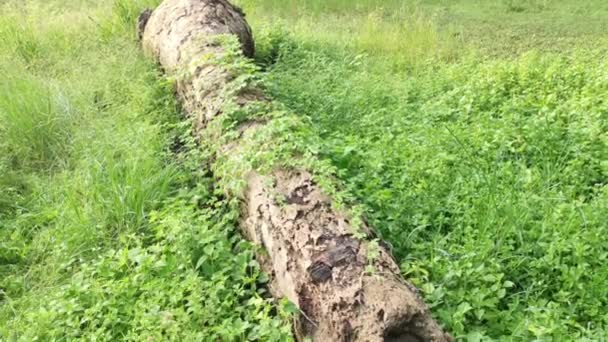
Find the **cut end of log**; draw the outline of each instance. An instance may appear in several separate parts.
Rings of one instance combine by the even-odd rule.
[[[314,181],[309,170],[275,170],[267,176],[252,170],[248,175],[240,228],[248,239],[265,249],[266,253],[259,253],[258,258],[263,269],[271,276],[270,291],[277,298],[286,297],[300,308],[302,314],[294,328],[296,337],[300,340],[310,336],[314,341],[404,341],[408,342],[453,340],[435,321],[416,290],[401,277],[399,268],[387,248],[369,241],[355,238],[355,229],[370,231],[369,226],[354,228],[348,216],[332,207],[332,202]],[[155,58],[171,76],[185,73],[190,76],[178,79],[177,94],[197,131],[204,132],[208,124],[223,113],[225,104],[232,101],[242,106],[258,101],[267,101],[260,89],[249,89],[251,96],[235,95],[228,90],[236,75],[218,63],[208,62],[210,56],[220,57],[225,51],[213,39],[228,33],[237,36],[245,56],[253,56],[254,46],[250,28],[241,11],[225,0],[166,0],[155,10],[141,15],[142,47]],[[243,150],[238,144],[270,122],[253,120],[239,127],[240,138],[212,152],[225,157],[241,160]],[[369,258],[372,249],[377,257]]]
[[[181,68],[187,68],[193,61],[206,55],[219,53],[213,38],[227,34],[235,35],[240,41],[243,53],[247,57],[254,57],[255,49],[251,28],[237,8],[225,0],[165,0],[153,12],[145,23],[142,36],[142,42],[144,49],[152,54],[166,70],[177,70]]]

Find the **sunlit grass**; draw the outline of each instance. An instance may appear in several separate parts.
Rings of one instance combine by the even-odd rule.
[[[608,18],[607,5],[598,2],[581,4],[573,1],[420,1],[415,3],[363,2],[363,7],[340,1],[274,2],[270,0],[242,1],[256,13],[253,20],[262,62],[268,69],[268,86],[275,99],[310,119],[316,132],[324,138],[324,155],[332,160],[347,188],[365,205],[367,217],[389,243],[401,263],[403,274],[420,287],[437,318],[461,340],[603,340],[608,323],[605,311],[607,294],[603,283],[608,277],[603,266],[608,253],[602,237],[608,230],[604,217],[608,214],[608,177],[607,104],[603,95],[607,88],[605,48],[606,32],[599,21]],[[279,22],[270,28],[257,18]]]
[[[155,64],[144,57],[135,39],[135,20],[141,9],[152,6],[159,1],[94,1],[90,0],[12,1],[0,2],[0,184],[0,340],[162,340],[233,340],[250,335],[265,340],[288,339],[289,328],[274,310],[273,303],[258,294],[259,267],[252,263],[252,250],[235,232],[238,209],[213,193],[213,183],[200,169],[202,161],[193,156],[178,162],[170,147],[188,131],[178,123],[181,117],[170,83],[162,78]]]
[[[517,56],[530,50],[534,50],[569,53],[580,48],[596,48],[608,42],[608,32],[605,21],[608,16],[608,7],[605,1],[597,0],[578,2],[569,0],[535,1],[504,0],[500,1],[444,0],[392,1],[371,0],[359,1],[344,1],[340,0],[320,1],[236,0],[248,12],[248,19],[259,32],[269,23],[285,25],[298,42],[320,45],[326,49],[344,48],[385,59],[402,69],[421,64],[430,57],[445,61],[452,61],[471,54],[505,57]]]
[[[303,44],[314,44],[329,50],[337,48],[351,50],[358,53],[389,60],[398,67],[409,67],[429,58],[435,58],[441,60],[452,60],[463,53],[459,50],[461,43],[453,27],[441,27],[432,13],[421,11],[417,7],[403,3],[379,4],[373,1],[348,5],[343,3],[300,2],[291,6],[287,4],[267,3],[262,6],[257,3],[249,5],[245,0],[243,6],[251,13],[247,16],[253,24],[273,31],[278,26],[288,27],[293,39]]]

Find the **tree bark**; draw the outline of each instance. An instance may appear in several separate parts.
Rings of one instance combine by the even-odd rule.
[[[310,169],[275,169],[263,176],[259,171],[249,171],[244,179],[247,185],[243,195],[241,230],[248,239],[265,250],[257,255],[263,270],[271,276],[270,291],[277,298],[285,297],[297,305],[302,313],[293,328],[298,341],[308,337],[315,341],[448,341],[452,340],[432,318],[428,309],[413,286],[402,279],[398,266],[387,249],[364,239],[355,239],[351,221],[348,216],[332,207],[332,202],[314,181]],[[197,131],[204,132],[211,123],[223,113],[226,102],[232,100],[242,106],[255,102],[268,102],[260,89],[250,89],[235,95],[227,90],[238,75],[219,63],[205,62],[211,56],[220,56],[226,53],[225,48],[214,39],[221,35],[229,34],[238,36],[244,56],[253,57],[254,45],[251,32],[242,12],[225,0],[165,0],[156,10],[142,13],[139,24],[143,48],[152,55],[169,75],[188,73],[189,77],[177,79],[177,95]],[[269,122],[253,120],[239,127],[241,139],[254,134]],[[244,151],[238,139],[230,145],[219,149],[217,153],[236,160]],[[377,257],[368,258],[372,248]],[[371,264],[374,272],[365,269]]]

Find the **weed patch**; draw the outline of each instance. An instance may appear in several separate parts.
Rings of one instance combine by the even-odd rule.
[[[143,57],[135,41],[135,18],[142,7],[153,5],[153,1],[119,1],[98,5],[81,1],[3,2],[0,18],[0,72],[3,76],[0,87],[0,340],[55,340],[74,339],[97,340],[290,340],[289,307],[270,300],[263,290],[266,277],[252,258],[253,250],[236,232],[237,204],[223,198],[201,165],[206,163],[186,126],[181,123],[171,84],[159,76],[155,66]],[[181,141],[178,155],[172,150],[175,140]]]
[[[511,337],[517,340],[575,338],[601,339],[606,333],[605,294],[600,284],[608,275],[601,270],[607,252],[601,237],[608,227],[602,218],[606,213],[607,110],[602,94],[606,88],[606,61],[593,53],[581,52],[571,57],[530,52],[516,59],[484,61],[472,56],[457,63],[421,63],[413,73],[394,73],[382,58],[359,56],[343,51],[328,52],[306,44],[295,44],[268,71],[270,93],[290,109],[300,114],[322,138],[319,152],[331,160],[348,192],[364,204],[364,214],[392,245],[406,277],[417,283],[440,320],[460,338],[488,340]]]

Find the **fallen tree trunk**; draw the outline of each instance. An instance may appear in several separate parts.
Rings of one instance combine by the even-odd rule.
[[[225,185],[231,196],[240,196],[242,203],[241,230],[250,240],[264,249],[258,255],[261,266],[271,276],[270,291],[277,298],[286,297],[300,308],[302,313],[293,329],[298,340],[309,337],[316,341],[445,341],[452,340],[432,318],[428,309],[412,286],[402,279],[397,265],[387,249],[375,242],[365,224],[356,227],[357,218],[348,215],[346,210],[337,210],[313,176],[314,170],[306,169],[307,164],[286,160],[275,162],[263,173],[251,157],[277,148],[276,140],[272,140],[272,127],[284,126],[296,119],[292,116],[262,115],[239,118],[230,140],[223,137],[213,126],[231,113],[253,108],[268,108],[273,105],[256,86],[243,80],[238,67],[222,60],[232,52],[222,42],[224,35],[236,35],[244,56],[253,57],[254,49],[251,31],[241,11],[224,0],[165,0],[155,11],[144,12],[140,18],[140,35],[144,49],[153,55],[167,73],[176,78],[177,94],[201,141],[212,149],[216,159],[211,167],[220,183]],[[315,156],[293,153],[282,159],[309,160]],[[228,186],[240,178],[244,186]]]

